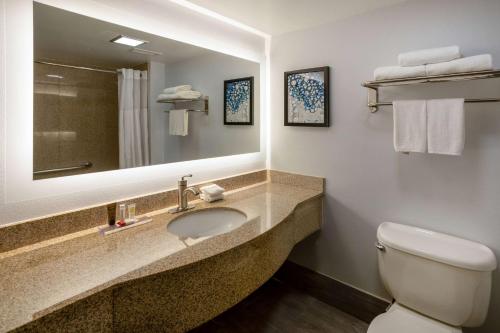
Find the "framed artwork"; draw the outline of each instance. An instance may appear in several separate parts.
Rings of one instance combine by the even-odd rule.
[[[329,66],[285,72],[284,76],[284,126],[298,126],[329,127]]]
[[[224,125],[253,125],[253,103],[254,81],[254,77],[247,77],[238,79],[226,80],[224,82]]]

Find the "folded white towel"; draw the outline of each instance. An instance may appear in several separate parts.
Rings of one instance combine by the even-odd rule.
[[[211,202],[224,199],[224,194],[222,193],[215,195],[211,195],[203,193],[200,194],[200,199],[201,199],[207,202]]]
[[[425,65],[420,66],[407,67],[395,66],[389,66],[376,68],[374,72],[374,76],[375,80],[380,80],[401,78],[425,76],[426,72]]]
[[[489,54],[483,54],[485,55],[480,55],[462,58],[447,62],[426,65],[426,71],[427,75],[434,75],[449,74],[467,72],[490,70],[493,69],[492,60],[492,56]]]
[[[200,188],[200,190],[201,192],[212,196],[222,194],[225,190],[224,188],[219,186],[216,184],[211,184]]]
[[[157,100],[158,101],[174,99],[196,99],[200,98],[202,94],[200,92],[196,91],[180,91],[174,94],[162,94],[158,95]]]
[[[449,61],[460,58],[461,56],[460,50],[458,46],[449,46],[446,47],[427,49],[413,51],[399,54],[398,57],[398,62],[400,66],[415,66],[438,63],[443,62]]]
[[[174,94],[181,91],[189,91],[193,88],[192,87],[191,85],[180,85],[178,86],[166,88],[163,91],[164,94]]]
[[[424,65],[407,67],[397,66],[390,66],[375,68],[374,75],[375,80],[395,79],[399,78],[431,76],[436,75],[460,73],[489,70],[493,69],[492,58],[490,54],[483,54],[485,55],[480,55],[462,58],[446,62]]]
[[[464,148],[465,140],[464,102],[464,99],[436,99],[427,101],[427,130],[428,152],[436,154],[457,155],[461,155]]]
[[[393,102],[394,138],[394,147],[396,151],[405,153],[412,152],[417,152],[424,153],[427,149],[427,125],[426,104],[426,100],[402,100]]]
[[[188,135],[188,111],[185,109],[181,109],[177,110],[169,110],[169,135],[177,135],[184,136]]]

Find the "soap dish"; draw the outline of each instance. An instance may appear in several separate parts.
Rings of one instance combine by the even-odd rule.
[[[150,216],[145,216],[138,219],[134,222],[132,222],[126,225],[127,226],[120,227],[116,225],[107,225],[99,227],[99,232],[104,236],[128,229],[141,225],[151,222],[153,220]]]

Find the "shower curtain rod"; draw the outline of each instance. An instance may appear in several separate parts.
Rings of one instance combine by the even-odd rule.
[[[36,63],[50,65],[64,67],[78,69],[94,71],[100,72],[111,73],[115,74],[121,70],[117,69],[119,70],[110,70],[95,68],[79,66],[68,65],[55,63],[42,61],[35,61],[37,60],[33,61]]]

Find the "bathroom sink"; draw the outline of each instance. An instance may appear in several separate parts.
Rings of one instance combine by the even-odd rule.
[[[221,208],[214,208],[196,211],[177,217],[168,224],[167,231],[183,238],[195,238],[218,235],[228,232],[237,228],[247,222],[247,218],[245,214],[235,209]]]

